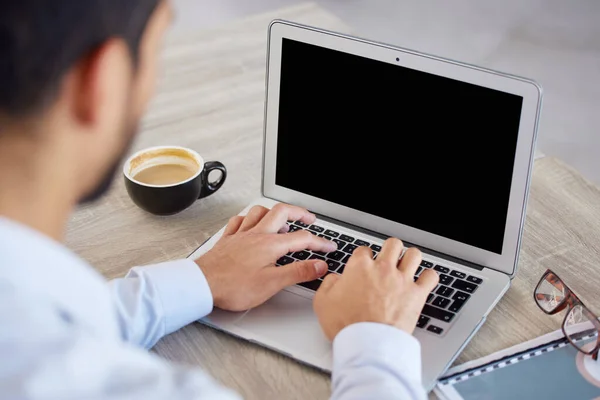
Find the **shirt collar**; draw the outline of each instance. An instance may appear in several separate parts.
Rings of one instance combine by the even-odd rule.
[[[74,323],[103,336],[112,336],[119,335],[109,289],[103,277],[88,264],[61,244],[42,234],[26,226],[0,216],[0,280],[6,280],[19,292],[37,294],[41,294],[55,304],[59,312]]]

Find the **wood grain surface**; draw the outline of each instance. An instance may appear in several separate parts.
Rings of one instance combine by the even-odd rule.
[[[155,145],[180,145],[195,149],[207,160],[219,160],[227,166],[229,174],[226,184],[219,192],[173,217],[156,217],[139,210],[127,196],[121,175],[117,178],[108,196],[97,203],[82,207],[72,215],[67,236],[67,244],[109,279],[122,276],[130,267],[185,257],[260,194],[262,141],[267,27],[272,18],[281,18],[343,32],[349,31],[337,18],[312,4],[298,6],[246,19],[220,28],[168,40],[164,51],[162,76],[158,86],[157,95],[141,125],[141,133],[132,151]],[[556,159],[544,158],[536,162],[518,275],[511,289],[490,315],[485,325],[456,361],[468,361],[557,329],[561,321],[539,312],[531,298],[534,285],[546,268],[554,269],[593,310],[600,312],[595,294],[600,283],[600,189],[583,179],[580,174]],[[193,324],[163,339],[153,351],[167,359],[203,368],[225,385],[237,390],[247,399],[326,399],[330,393],[328,376],[280,355],[198,324]]]

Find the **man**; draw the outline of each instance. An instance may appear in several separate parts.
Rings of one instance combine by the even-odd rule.
[[[173,366],[139,348],[150,348],[162,337],[208,314],[214,306],[229,310],[244,310],[260,305],[286,286],[320,277],[327,271],[322,262],[311,260],[277,268],[272,263],[286,252],[307,248],[333,252],[335,244],[304,232],[277,234],[289,219],[313,223],[315,216],[297,207],[280,205],[271,210],[254,207],[246,217],[232,217],[225,234],[215,248],[195,262],[183,260],[131,270],[126,277],[106,284],[90,266],[60,245],[70,213],[79,202],[94,199],[104,193],[129,146],[141,116],[153,90],[160,44],[172,17],[171,5],[165,0],[0,0],[0,399],[231,399],[239,397],[199,371]],[[420,381],[420,347],[411,335],[428,293],[438,283],[435,272],[427,270],[415,284],[412,279],[420,261],[420,251],[409,248],[401,259],[403,244],[398,240],[389,238],[376,262],[368,248],[357,249],[343,276],[328,275],[315,297],[314,306],[325,333],[334,343],[333,399],[425,398]]]

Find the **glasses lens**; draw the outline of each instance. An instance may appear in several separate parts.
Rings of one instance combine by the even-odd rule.
[[[577,305],[571,309],[566,318],[564,324],[564,331],[567,336],[573,345],[584,352],[589,353],[590,348],[583,349],[586,344],[590,339],[590,335],[596,334],[596,328],[593,322],[594,317],[590,314],[580,305]]]
[[[565,300],[565,292],[566,290],[561,280],[557,276],[550,272],[540,283],[536,289],[535,294],[535,299],[540,307],[547,312],[552,312]]]

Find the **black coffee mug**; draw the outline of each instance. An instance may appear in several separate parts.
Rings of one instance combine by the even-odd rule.
[[[134,154],[126,161],[123,170],[127,192],[135,204],[147,212],[157,215],[173,215],[186,209],[199,199],[207,197],[219,190],[225,182],[227,175],[226,167],[220,162],[216,161],[205,162],[199,154],[191,149],[175,146],[161,146],[144,149]],[[155,184],[137,181],[135,177],[141,172],[151,167],[157,167],[175,165],[185,167],[191,176],[179,182],[170,182],[166,184]],[[221,172],[218,179],[214,181],[209,181],[209,173],[216,170]]]

